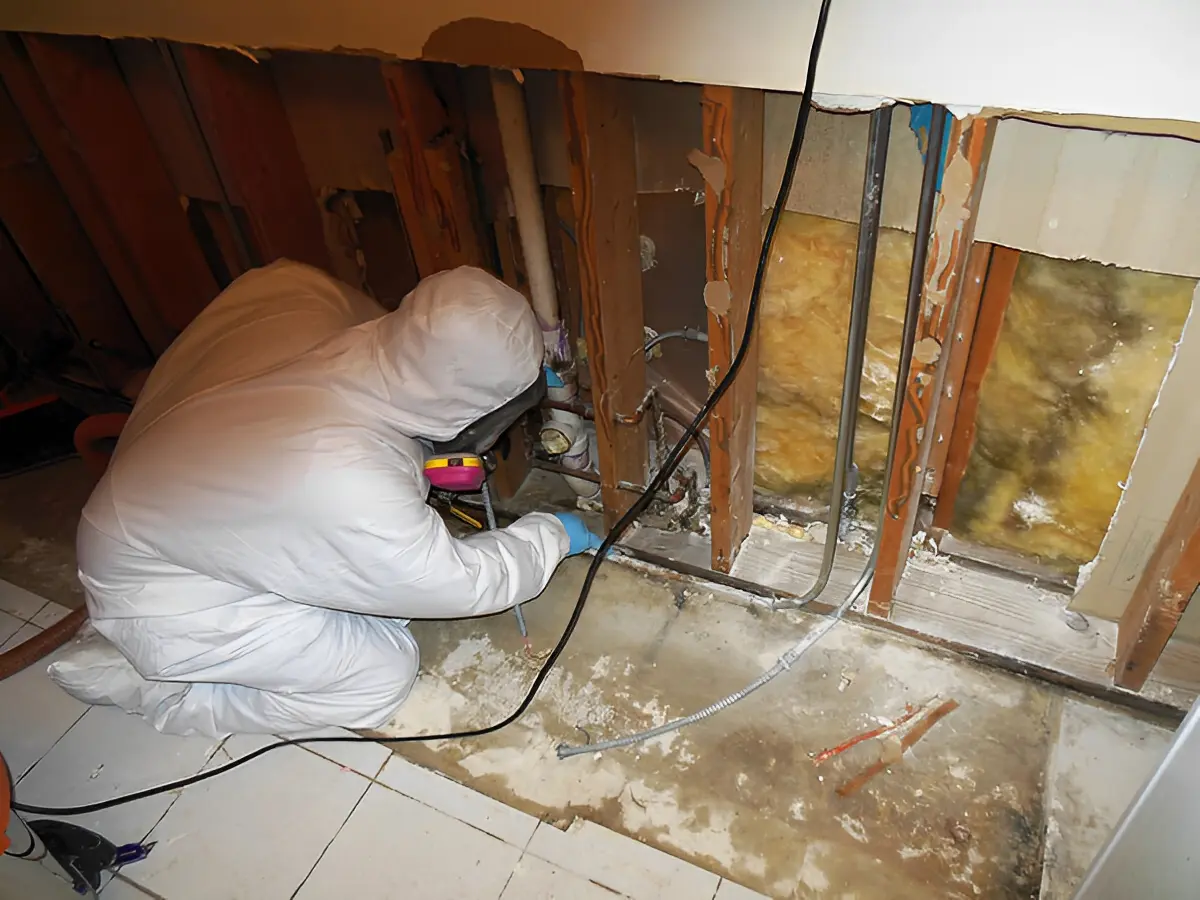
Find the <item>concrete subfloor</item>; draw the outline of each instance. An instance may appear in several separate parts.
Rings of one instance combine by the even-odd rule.
[[[619,736],[693,711],[752,680],[818,620],[809,614],[769,612],[740,596],[684,581],[665,573],[608,563],[602,570],[575,637],[529,713],[513,726],[481,739],[400,745],[398,753],[562,826],[579,816],[630,835],[775,897],[907,898],[922,897],[1067,898],[1128,801],[1165,751],[1171,731],[1115,708],[1084,702],[1051,686],[974,664],[886,632],[842,623],[795,666],[762,690],[712,718],[639,747],[557,760],[556,745]],[[525,655],[511,613],[485,619],[412,623],[422,650],[422,678],[388,732],[406,734],[489,724],[516,707],[536,669]],[[0,577],[72,607],[83,601],[75,576],[74,529],[92,482],[77,459],[0,481]],[[896,763],[851,797],[838,796],[836,788],[895,747],[873,739],[817,767],[809,756],[938,697],[960,704]],[[525,606],[536,655],[544,653],[562,630],[587,564],[576,559],[563,565],[542,597]]]
[[[565,825],[578,815],[645,841],[774,897],[921,898],[930,897],[1036,898],[1042,885],[1045,782],[1064,709],[1062,691],[861,626],[840,624],[799,663],[762,690],[714,717],[636,748],[558,760],[556,745],[620,736],[696,710],[751,681],[818,620],[809,614],[769,612],[731,595],[612,563],[602,570],[572,642],[527,715],[513,726],[481,739],[401,745],[397,752],[529,812]],[[412,624],[422,650],[422,679],[386,733],[398,735],[482,726],[501,718],[518,704],[534,674],[510,614],[483,619]],[[838,796],[837,788],[892,748],[874,739],[815,767],[811,755],[937,698],[960,704],[893,766],[851,797]],[[542,597],[525,607],[535,651],[546,651],[567,620],[587,563],[577,559],[564,565]],[[1110,813],[1093,811],[1087,787],[1072,786],[1075,819],[1055,826],[1068,835],[1074,823],[1104,822]],[[1114,713],[1134,733],[1160,731],[1119,711]],[[1090,752],[1104,758],[1111,750],[1100,739]],[[1077,878],[1076,866],[1063,866],[1062,878]]]
[[[75,557],[75,537],[80,513],[94,487],[94,481],[80,459],[74,458],[5,478],[0,478],[0,578],[68,607],[77,608],[84,604],[83,592],[78,580]]]

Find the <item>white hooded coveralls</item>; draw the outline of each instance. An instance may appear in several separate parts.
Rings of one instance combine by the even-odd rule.
[[[564,527],[549,514],[530,514],[506,529],[456,539],[428,503],[423,450],[416,437],[445,440],[532,385],[542,365],[543,343],[537,320],[522,296],[479,269],[461,268],[427,278],[390,314],[364,295],[314,269],[286,261],[241,276],[191,324],[154,367],[106,472],[83,511],[77,542],[79,569],[93,626],[122,656],[85,639],[50,671],[76,697],[142,714],[160,731],[216,736],[236,732],[280,733],[327,725],[369,729],[385,724],[405,699],[418,673],[418,648],[402,619],[472,617],[504,610],[538,595],[570,546]]]

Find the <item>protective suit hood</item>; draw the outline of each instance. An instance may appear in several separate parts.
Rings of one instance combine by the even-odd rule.
[[[538,321],[524,296],[478,269],[463,266],[425,279],[403,300],[398,310],[371,323],[377,339],[377,359],[394,426],[406,436],[443,440],[453,437],[469,424],[516,397],[537,379],[542,363],[544,346]]]

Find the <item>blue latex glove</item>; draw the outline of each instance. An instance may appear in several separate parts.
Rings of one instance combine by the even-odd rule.
[[[571,513],[554,513],[555,516],[565,528],[570,542],[568,556],[574,556],[589,550],[598,550],[602,543],[602,539],[590,531],[584,522],[578,515]]]

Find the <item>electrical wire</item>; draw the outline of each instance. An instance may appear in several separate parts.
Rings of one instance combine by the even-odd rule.
[[[887,513],[885,504],[881,504],[876,531],[876,541],[869,558],[854,586],[828,617],[807,633],[769,668],[747,685],[695,712],[642,731],[622,737],[580,745],[559,744],[556,751],[559,759],[631,746],[680,729],[710,717],[732,706],[788,670],[813,646],[832,630],[861,595],[873,578],[878,557],[879,540]],[[867,169],[864,187],[858,250],[860,262],[856,269],[856,290],[864,290],[865,294],[852,310],[847,343],[852,346],[856,338],[864,338],[869,308],[870,290],[887,152],[887,137],[891,120],[891,108],[882,108],[872,114]],[[895,385],[884,479],[885,485],[890,483],[898,441],[906,382],[907,363],[902,349]],[[902,348],[914,344],[918,317],[917,310],[907,306],[902,333]],[[848,365],[845,377],[854,389],[844,398],[844,402],[854,401],[850,410],[843,409],[842,428],[846,427],[846,413],[856,414],[859,381],[848,367],[853,355],[848,352]],[[832,527],[826,538],[826,557],[832,564],[831,550],[836,548],[837,534]],[[853,461],[851,452],[839,463],[845,465]],[[795,605],[804,605],[806,594]]]
[[[395,744],[482,737],[496,732],[517,721],[529,708],[565,650],[582,615],[600,566],[631,524],[648,508],[681,461],[688,445],[700,430],[715,406],[727,392],[743,366],[753,338],[763,285],[775,234],[791,188],[812,107],[814,79],[832,0],[822,0],[810,48],[805,84],[776,202],[768,220],[746,312],[746,322],[740,343],[727,371],[672,449],[657,473],[628,510],[606,535],[591,561],[569,620],[559,640],[538,671],[525,697],[508,716],[488,726],[439,734],[413,735],[377,739],[365,737],[314,737],[286,739],[259,748],[217,768],[106,800],[69,807],[42,807],[11,800],[12,809],[31,814],[57,816],[90,814],[160,794],[182,789],[225,773],[272,751],[289,746],[329,743],[376,743]]]

